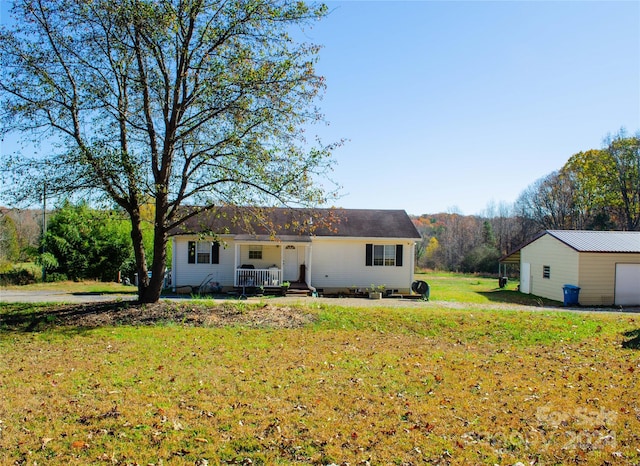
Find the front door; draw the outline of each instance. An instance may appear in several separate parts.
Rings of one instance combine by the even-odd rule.
[[[295,282],[298,278],[298,270],[299,266],[298,257],[298,248],[294,245],[287,245],[285,247],[283,259],[284,262],[283,267],[283,281]]]
[[[531,286],[530,263],[522,263],[520,273],[520,292],[530,294]]]

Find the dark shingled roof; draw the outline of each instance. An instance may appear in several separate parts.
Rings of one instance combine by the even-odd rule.
[[[419,234],[410,218],[404,210],[344,209],[339,208],[325,209],[297,208],[298,209],[278,208],[221,207],[209,212],[199,213],[171,231],[169,235],[194,234],[206,233],[280,237],[298,235],[307,235],[338,237],[355,237],[419,239]]]

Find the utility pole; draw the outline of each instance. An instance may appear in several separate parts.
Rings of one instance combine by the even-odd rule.
[[[42,224],[42,256],[45,252],[45,238],[47,226],[46,225],[46,180],[43,185],[43,201]],[[43,257],[42,264],[42,282],[46,282],[46,262]]]

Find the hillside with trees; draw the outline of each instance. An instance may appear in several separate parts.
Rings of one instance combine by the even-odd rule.
[[[498,258],[532,238],[542,230],[555,229],[640,231],[640,135],[629,136],[622,129],[617,135],[607,137],[603,148],[579,152],[570,157],[563,167],[536,181],[524,189],[514,204],[490,205],[481,216],[464,216],[454,212],[422,215],[413,219],[422,237],[417,249],[417,263],[420,267],[450,271],[498,273]]]

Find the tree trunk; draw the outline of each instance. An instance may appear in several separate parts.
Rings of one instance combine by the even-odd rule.
[[[139,292],[139,296],[138,301],[141,303],[156,303],[160,298],[164,282],[164,278],[165,262],[164,258],[158,259],[154,258],[152,269],[152,277],[148,281],[147,286],[142,290],[138,286]]]
[[[155,302],[153,301],[148,301],[147,297],[149,285],[149,280],[147,272],[146,257],[143,240],[143,236],[141,228],[142,219],[138,208],[135,208],[129,212],[132,227],[131,231],[131,235],[136,265],[137,274],[138,302]]]
[[[142,290],[139,285],[139,296],[138,301],[141,303],[156,303],[160,298],[164,283],[164,279],[166,267],[166,252],[167,234],[164,226],[167,209],[166,204],[166,198],[160,194],[156,200],[154,235],[153,248],[153,260],[151,268],[152,273],[150,279],[145,275],[147,279],[146,286]]]
[[[166,267],[166,248],[167,238],[163,228],[156,226],[154,233],[154,253],[152,267],[152,275],[144,294],[139,294],[139,301],[142,303],[156,303],[160,298],[164,283],[164,279]]]

